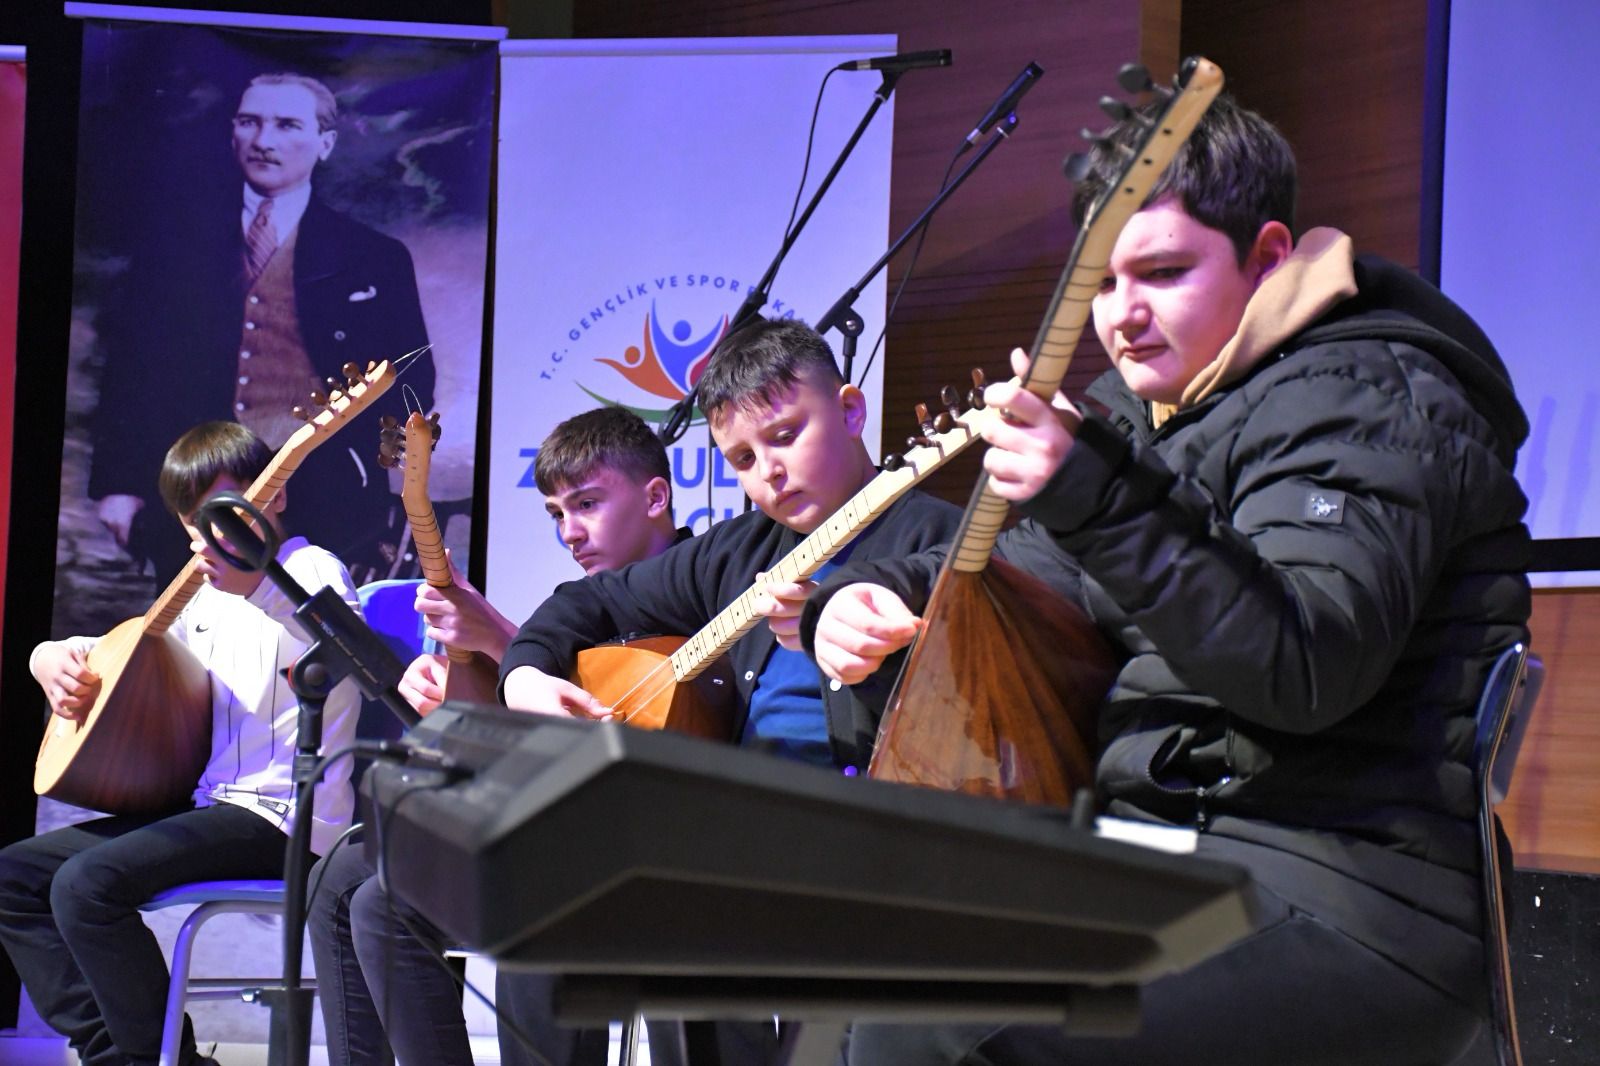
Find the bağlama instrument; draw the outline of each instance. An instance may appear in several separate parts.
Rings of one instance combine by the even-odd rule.
[[[924,624],[881,725],[868,774],[875,778],[1042,804],[1068,805],[1078,789],[1092,786],[1095,712],[1115,674],[1114,658],[1090,619],[1035,578],[991,556],[1009,507],[981,476],[923,614]],[[1104,97],[1100,105],[1116,120],[1139,119],[1146,131],[1125,159],[1121,173],[1089,211],[1033,345],[1024,387],[1049,402],[1060,388],[1117,239],[1221,89],[1222,71],[1204,58],[1187,59],[1173,89],[1157,89],[1141,67],[1125,66],[1118,80],[1128,92],[1155,90],[1166,103],[1145,117],[1120,101]],[[1085,156],[1068,158],[1068,177],[1081,177]]]

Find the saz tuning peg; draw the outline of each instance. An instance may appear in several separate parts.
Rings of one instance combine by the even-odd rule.
[[[312,411],[303,405],[295,405],[291,410],[291,414],[296,418],[302,421],[309,421],[314,417]]]
[[[958,391],[954,386],[946,385],[941,389],[941,400],[951,418],[958,418],[961,413],[959,406],[960,396]]]
[[[932,436],[936,431],[935,425],[926,404],[918,403],[914,409],[917,421],[924,437]]]
[[[341,373],[345,376],[347,388],[353,388],[362,383],[362,375],[359,367],[354,361],[344,363],[341,369]]]
[[[1188,56],[1180,64],[1179,69],[1173,80],[1174,89],[1181,89],[1186,86],[1199,64],[1199,56]]]
[[[439,422],[439,414],[436,412],[428,417],[430,435],[433,447],[436,447],[441,435],[441,430]]]
[[[1124,91],[1130,94],[1135,94],[1152,90],[1155,86],[1147,70],[1143,65],[1135,63],[1127,63],[1120,68],[1117,75],[1117,82]]]
[[[1135,115],[1134,109],[1124,102],[1109,96],[1102,96],[1097,104],[1103,112],[1114,121],[1118,122],[1127,120]]]
[[[967,398],[970,407],[980,410],[985,407],[983,396],[983,391],[986,385],[986,377],[981,368],[973,368],[971,372],[973,387],[969,392]]]
[[[900,453],[891,453],[884,456],[882,463],[883,469],[889,471],[897,471],[905,466],[905,459]]]
[[[396,418],[391,415],[383,415],[380,420],[379,445],[377,459],[379,465],[385,469],[391,469],[398,466],[404,449],[404,435]]]
[[[1075,185],[1081,183],[1088,175],[1090,167],[1090,156],[1084,152],[1076,152],[1069,155],[1063,162],[1063,172],[1068,181]]]

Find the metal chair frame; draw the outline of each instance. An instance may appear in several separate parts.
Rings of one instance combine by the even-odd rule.
[[[1528,653],[1526,644],[1520,642],[1503,651],[1491,671],[1479,704],[1474,759],[1478,804],[1481,876],[1483,892],[1485,959],[1493,1013],[1493,1045],[1499,1066],[1522,1066],[1516,1019],[1505,908],[1505,882],[1511,871],[1502,869],[1495,808],[1508,791],[1515,759],[1543,678],[1542,661]]]
[[[174,943],[159,1062],[159,1066],[178,1066],[187,1004],[191,1001],[214,1001],[238,998],[254,1003],[262,990],[282,987],[282,974],[266,977],[232,978],[191,978],[190,973],[195,940],[204,924],[220,914],[243,913],[282,917],[285,891],[282,879],[197,882],[178,886],[158,894],[140,909],[147,912],[183,905],[195,905],[195,910],[183,921]]]

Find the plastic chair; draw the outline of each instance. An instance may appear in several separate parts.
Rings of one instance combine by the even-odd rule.
[[[282,986],[281,974],[262,978],[194,978],[190,976],[194,942],[203,924],[223,913],[246,913],[267,916],[282,916],[286,889],[283,880],[221,880],[183,884],[162,892],[140,908],[147,912],[183,905],[194,905],[196,909],[184,920],[175,939],[158,1066],[178,1066],[187,1002],[241,998],[250,1003],[258,1000],[261,991]],[[405,663],[432,644],[422,636],[426,625],[413,608],[417,580],[385,580],[367,584],[357,590],[365,620]],[[399,736],[399,722],[380,702],[364,700],[356,735],[369,739]],[[314,988],[314,982],[306,981],[301,986]]]
[[[1485,958],[1491,996],[1494,1052],[1500,1066],[1521,1066],[1510,966],[1504,891],[1510,856],[1499,847],[1500,832],[1494,808],[1509,787],[1516,754],[1543,679],[1543,663],[1520,642],[1505,650],[1494,664],[1479,703],[1474,758],[1479,807],[1480,859],[1485,918]]]
[[[387,579],[368,583],[357,589],[365,622],[382,638],[403,664],[407,664],[419,654],[436,650],[436,643],[425,638],[426,622],[414,609],[416,590],[422,583],[421,579]],[[363,698],[356,734],[365,739],[397,739],[403,731],[403,725],[381,702]],[[365,760],[358,759],[352,777],[358,781],[365,768]]]

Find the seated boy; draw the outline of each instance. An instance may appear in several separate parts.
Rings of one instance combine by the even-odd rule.
[[[256,434],[235,422],[208,422],[186,432],[167,452],[158,483],[163,501],[187,528],[205,582],[179,616],[172,630],[211,673],[212,750],[188,808],[151,815],[98,817],[13,844],[0,852],[0,938],[42,1019],[67,1037],[83,1063],[155,1062],[160,1048],[169,975],[159,946],[138,908],[162,890],[197,880],[281,878],[295,796],[292,778],[299,710],[297,698],[281,674],[310,644],[292,617],[295,605],[261,573],[235,570],[206,546],[191,519],[200,502],[218,491],[246,489],[273,457]],[[77,719],[93,705],[101,681],[86,665],[95,637],[41,643],[29,664],[55,714]],[[276,559],[307,590],[333,586],[354,609],[359,605],[343,564],[299,537],[284,540]],[[316,790],[312,848],[324,852],[349,822],[353,805],[348,760],[340,760]],[[343,683],[324,702],[324,743],[329,751],[353,740],[358,695],[352,683]],[[276,526],[287,498],[281,490],[265,509]],[[193,1038],[186,1028],[182,1062],[197,1062]]]
[[[436,961],[444,939],[421,915],[383,892],[360,846],[346,846],[320,864],[321,885],[309,908],[309,925],[331,1061],[354,1064],[386,1062],[391,1048],[402,1062],[471,1062],[460,989]],[[626,408],[607,406],[579,414],[560,423],[543,441],[535,462],[535,479],[560,538],[588,574],[656,555],[690,533],[673,525],[669,460],[663,446],[645,422]],[[498,663],[516,628],[457,573],[457,586],[444,589],[420,586],[415,607],[429,621],[428,636],[447,645],[482,653]],[[423,714],[444,702],[447,660],[442,653],[414,659],[399,687],[409,701]],[[548,1000],[548,986],[530,975],[501,975],[498,1001],[504,1010],[519,1000]],[[565,1062],[580,1034],[540,1025],[537,1036],[541,1052],[554,1062]],[[607,1034],[584,1034],[603,1059]]]
[[[824,338],[801,322],[760,320],[722,339],[697,387],[713,438],[758,510],[730,519],[650,560],[560,586],[523,626],[502,660],[502,694],[508,707],[599,718],[609,713],[593,696],[567,680],[578,651],[632,632],[692,635],[759,581],[767,586],[762,609],[770,624],[754,627],[728,650],[742,710],[733,735],[741,742],[823,767],[863,769],[870,756],[888,687],[880,677],[856,687],[828,686],[799,649],[795,629],[807,586],[764,580],[764,574],[877,474],[861,438],[866,415],[866,397],[842,378]],[[960,513],[954,506],[914,490],[895,502],[841,554],[868,560],[898,557],[949,540]],[[771,1028],[719,1024],[715,1037],[722,1061],[765,1061],[776,1047]]]
[[[1216,103],[1117,240],[1092,310],[1095,326],[1115,368],[1089,390],[1110,416],[1054,409],[1013,382],[990,387],[986,398],[1013,416],[989,431],[985,467],[997,492],[1021,505],[1024,522],[1001,537],[1001,551],[1087,609],[1124,664],[1100,711],[1096,791],[1109,814],[1198,830],[1197,853],[1240,864],[1253,874],[1263,924],[1253,935],[1188,971],[1155,980],[1143,990],[1140,1034],[1125,1040],[1074,1038],[1057,1027],[857,1025],[850,1046],[851,1064],[1014,1063],[1444,1063],[1469,1043],[1486,1011],[1471,766],[1476,701],[1496,653],[1527,634],[1525,502],[1512,470],[1528,426],[1495,349],[1462,311],[1411,273],[1378,259],[1353,259],[1348,237],[1324,228],[1293,242],[1294,158],[1274,127],[1224,98]],[[806,607],[817,660],[827,675],[854,683],[909,641],[939,560],[928,556],[841,575]],[[1139,127],[1128,122],[1095,153],[1093,174],[1079,191],[1078,216],[1106,187]]]

